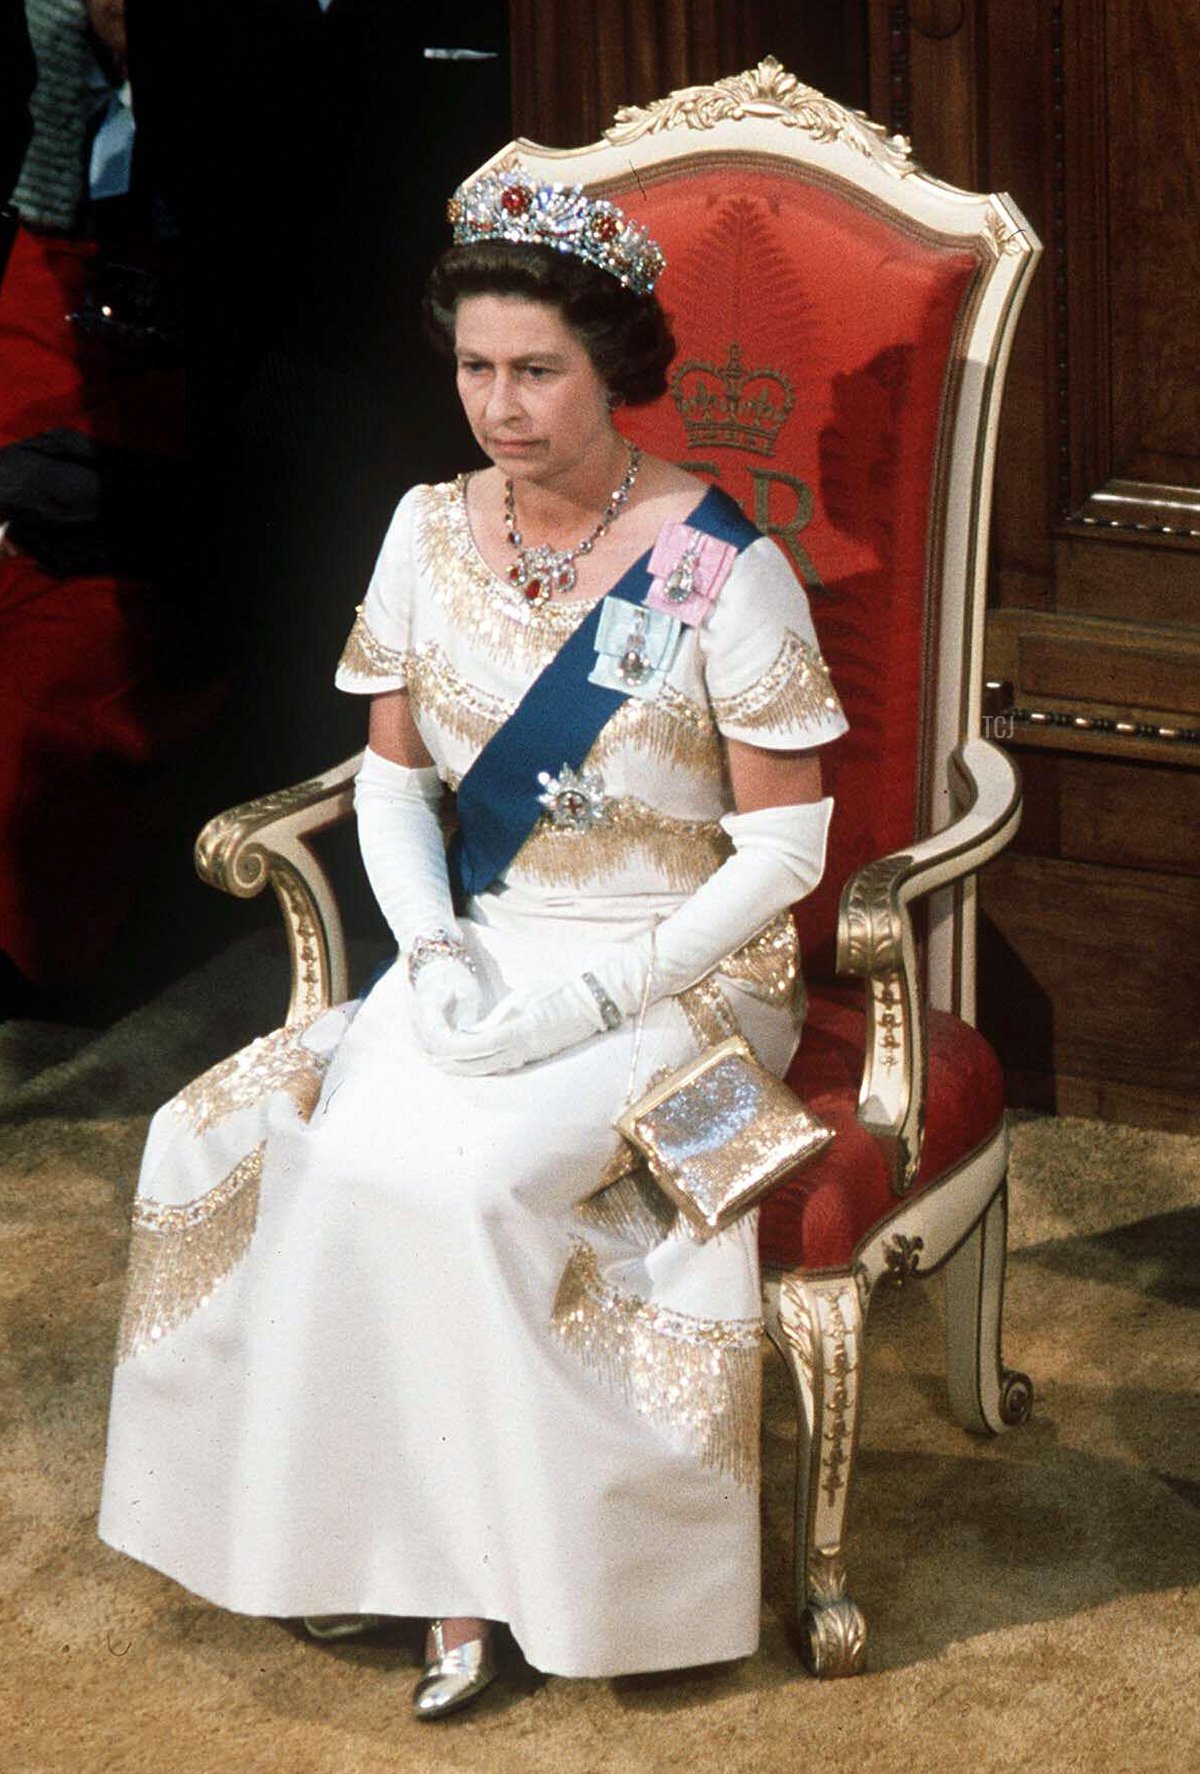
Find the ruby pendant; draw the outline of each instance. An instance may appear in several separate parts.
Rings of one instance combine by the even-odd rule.
[[[526,601],[532,605],[540,604],[544,599],[543,585],[541,579],[536,577],[527,581],[525,585],[521,588]]]

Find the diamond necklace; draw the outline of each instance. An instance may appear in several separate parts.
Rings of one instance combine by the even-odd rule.
[[[505,522],[507,538],[519,557],[507,573],[508,582],[519,590],[530,607],[539,607],[555,596],[569,595],[576,583],[575,558],[587,555],[625,507],[640,467],[641,453],[636,445],[627,442],[628,462],[626,472],[620,484],[612,493],[604,511],[592,532],[571,549],[555,550],[545,544],[527,548],[516,520],[514,484],[510,479],[505,481]]]

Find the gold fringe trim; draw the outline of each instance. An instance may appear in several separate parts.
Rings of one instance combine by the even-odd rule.
[[[744,1486],[754,1486],[760,1474],[761,1326],[759,1319],[708,1319],[677,1311],[616,1288],[602,1278],[595,1251],[584,1240],[575,1240],[553,1307],[552,1323],[559,1337],[602,1382],[616,1390],[636,1412],[683,1435],[702,1462]]]
[[[515,858],[511,867],[541,884],[579,886],[607,877],[636,864],[646,864],[673,889],[691,891],[703,884],[732,851],[731,841],[717,822],[683,820],[666,815],[631,797],[615,797],[608,802],[604,819],[582,830],[554,826],[547,819],[537,825]]]
[[[708,710],[666,682],[651,701],[630,697],[616,712],[602,730],[585,761],[585,767],[603,769],[624,747],[634,747],[640,752],[684,770],[694,771],[718,785],[725,780],[724,756],[719,734]]]
[[[713,708],[719,728],[782,729],[826,723],[842,710],[823,658],[813,646],[790,630],[786,630],[780,650],[766,673],[747,689],[730,697],[713,697]]]
[[[171,1099],[170,1110],[200,1136],[237,1111],[257,1103],[274,1092],[285,1092],[294,1102],[303,1121],[311,1119],[333,1053],[316,1054],[302,1045],[302,1038],[314,1019],[310,1018],[270,1032],[202,1074]]]
[[[738,1022],[714,978],[710,975],[678,994],[675,1000],[687,1019],[690,1028],[702,1052],[733,1035],[742,1033]]]
[[[424,714],[444,732],[480,750],[512,714],[516,705],[479,689],[455,669],[440,646],[435,641],[411,655],[408,662],[410,701],[417,720]]]
[[[632,1244],[642,1251],[652,1249],[678,1229],[679,1211],[653,1180],[649,1172],[630,1152],[628,1156],[632,1167],[615,1180],[577,1205],[576,1212],[585,1223]]]
[[[125,1303],[118,1334],[117,1361],[127,1359],[173,1330],[200,1308],[246,1254],[256,1228],[265,1142],[256,1147],[218,1186],[196,1200],[179,1207],[139,1198],[134,1205]]]
[[[539,669],[549,662],[592,607],[589,600],[530,607],[518,591],[492,571],[477,550],[466,513],[466,476],[429,488],[417,525],[416,545],[419,562],[432,579],[432,595],[456,628],[469,635],[480,650],[500,661]]]
[[[364,680],[383,679],[399,680],[393,686],[399,688],[404,686],[409,655],[386,646],[371,631],[361,604],[357,607],[355,620],[342,652],[338,667],[351,675]]]
[[[669,1201],[645,1167],[637,1167],[578,1205],[575,1211],[585,1223],[618,1238],[625,1238],[640,1251],[650,1251],[677,1229],[680,1214],[673,1201]]]
[[[576,1212],[588,1224],[632,1243],[642,1249],[651,1249],[676,1229],[679,1219],[678,1210],[654,1181],[642,1158],[626,1140],[620,1138],[604,1169],[597,1190],[576,1205]],[[644,1086],[648,1091],[666,1078],[674,1068],[666,1065]]]
[[[616,1146],[605,1166],[596,1192],[579,1205],[581,1210],[597,1198],[597,1194],[628,1175],[638,1167],[640,1161],[637,1154],[624,1138],[619,1138]]]
[[[786,911],[779,914],[757,935],[722,962],[718,970],[722,976],[756,987],[760,995],[781,1007],[790,1008],[794,1003],[799,972],[799,941],[790,914]]]
[[[752,939],[721,962],[710,974],[675,997],[702,1051],[737,1033],[749,1040],[718,983],[718,975],[757,986],[771,1002],[793,1009],[800,984],[799,941],[789,913],[783,911]]]

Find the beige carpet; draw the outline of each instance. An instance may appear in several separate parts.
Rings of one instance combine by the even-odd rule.
[[[227,1616],[104,1548],[93,1535],[110,1355],[119,1305],[128,1200],[148,1111],[187,1076],[263,1027],[282,998],[282,958],[257,938],[56,1065],[53,1044],[30,1030],[31,1077],[20,1083],[21,1030],[8,1030],[0,1121],[0,1223],[3,1227],[3,1529],[0,1538],[0,1767],[22,1774],[211,1774],[493,1771],[516,1774],[639,1774],[640,1770],[827,1771],[1156,1770],[1200,1770],[1200,1140],[1073,1121],[1023,1119],[1014,1124],[1013,1241],[1006,1348],[1038,1385],[1033,1423],[994,1442],[968,1438],[948,1420],[941,1377],[939,1282],[889,1296],[874,1308],[869,1335],[867,1401],[851,1543],[852,1586],[869,1619],[869,1672],[855,1681],[816,1683],[801,1670],[788,1643],[791,1414],[778,1364],[768,1371],[765,1593],[761,1652],[746,1664],[608,1683],[540,1679],[522,1668],[457,1723],[417,1727],[406,1714],[417,1649],[411,1626],[338,1650],[314,1647],[286,1623]]]

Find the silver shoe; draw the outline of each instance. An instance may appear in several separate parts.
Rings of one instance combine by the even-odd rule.
[[[414,1688],[412,1700],[413,1717],[419,1720],[428,1720],[443,1716],[469,1702],[493,1681],[497,1672],[492,1656],[490,1635],[470,1640],[450,1650],[445,1649],[441,1620],[432,1620],[430,1630],[436,1655],[427,1665],[424,1674]]]
[[[385,1617],[374,1614],[335,1614],[323,1616],[305,1616],[302,1621],[306,1631],[313,1639],[325,1642],[337,1641],[354,1637],[370,1631],[383,1624]]]

